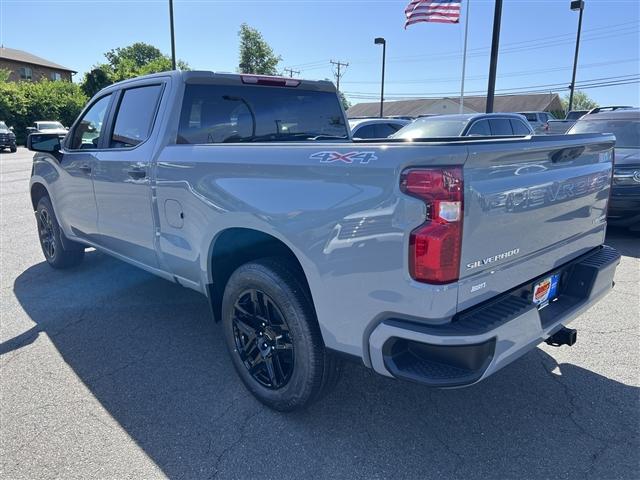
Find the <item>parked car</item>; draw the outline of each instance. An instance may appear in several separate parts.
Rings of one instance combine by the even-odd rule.
[[[537,132],[539,134],[545,134],[552,135],[565,134],[574,124],[576,120],[580,118],[589,112],[585,110],[575,110],[567,113],[565,119],[561,120],[549,120],[546,127]]]
[[[12,128],[7,126],[4,121],[0,121],[0,151],[1,151],[7,148],[13,153],[17,152],[16,137]]]
[[[349,124],[353,138],[363,139],[382,138],[386,138],[395,133],[410,122],[409,120],[392,118],[365,118],[363,119],[350,119]]]
[[[34,121],[30,127],[27,127],[27,134],[36,133],[54,133],[62,135],[66,135],[69,130],[60,123],[61,122],[55,121]]]
[[[88,245],[206,296],[240,378],[257,399],[277,410],[293,410],[317,400],[337,381],[342,356],[352,357],[380,374],[439,387],[467,386],[486,378],[545,340],[554,345],[573,345],[576,332],[564,326],[610,291],[619,254],[603,244],[615,137],[597,134],[558,137],[460,138],[408,142],[401,139],[352,141],[334,84],[276,77],[191,71],[162,73],[116,83],[96,93],[62,142],[56,134],[31,134],[27,141],[34,154],[30,191],[43,253],[50,266],[61,269],[80,263]],[[491,173],[501,167],[499,178]]]
[[[629,227],[635,230],[640,229],[640,109],[630,109],[624,108],[586,115],[576,122],[568,134],[595,133],[612,133],[616,136],[613,182],[608,214],[609,224],[618,226]]]
[[[522,136],[533,135],[533,130],[523,117],[519,114],[499,113],[489,114],[466,114],[442,115],[420,118],[406,126],[393,135],[392,138],[414,139],[442,137],[477,136]]]
[[[548,129],[548,122],[551,120],[557,120],[551,113],[542,111],[530,111],[528,112],[519,112],[519,114],[524,116],[531,126],[536,134],[545,134]]]
[[[630,106],[614,105],[612,106],[602,106],[596,107],[592,109],[587,112],[589,114],[599,113],[609,111],[614,111],[624,109],[631,109],[635,107]]]

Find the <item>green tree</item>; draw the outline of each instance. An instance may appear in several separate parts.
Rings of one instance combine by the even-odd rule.
[[[259,31],[243,23],[238,34],[240,41],[239,63],[238,72],[243,73],[270,75],[275,75],[278,73],[277,68],[278,63],[282,60],[281,56],[275,54],[271,48],[263,38]]]
[[[590,110],[599,106],[597,102],[592,99],[585,93],[581,91],[577,90],[573,92],[574,94],[572,109],[575,110]],[[569,98],[569,94],[567,94],[561,101],[563,109],[566,111],[568,110]]]
[[[1,68],[0,69],[0,83],[2,83],[7,82],[11,73],[11,71],[7,69]]]
[[[110,50],[104,54],[108,62],[95,65],[91,71],[85,74],[82,84],[82,89],[88,96],[92,96],[101,89],[113,83],[130,78],[153,73],[168,71],[172,69],[171,59],[154,46],[142,42],[138,42],[129,46]],[[181,70],[189,70],[188,64],[178,59],[177,68]]]
[[[78,115],[87,101],[87,97],[83,92],[78,84],[64,81],[53,81],[43,80],[39,82],[8,82],[0,83],[0,116],[9,126],[13,126],[19,143],[23,143],[26,139],[26,127],[36,120],[57,120],[69,127]]]

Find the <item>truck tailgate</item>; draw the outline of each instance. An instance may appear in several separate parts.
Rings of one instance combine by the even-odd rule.
[[[606,214],[612,171],[614,137],[610,135],[537,136],[530,139],[473,143],[469,145],[469,156],[464,168],[464,218],[458,301],[458,310],[464,309],[531,280],[602,244],[606,228]]]

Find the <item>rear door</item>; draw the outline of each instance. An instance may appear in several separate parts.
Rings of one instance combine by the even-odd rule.
[[[611,181],[613,136],[576,135],[568,137],[534,137],[514,140],[480,141],[469,145],[469,156],[464,168],[464,183],[465,187],[463,237],[459,298],[459,308],[463,309],[485,299],[533,279],[602,244],[606,225],[606,213]]]
[[[154,143],[151,138],[154,124],[164,86],[163,82],[156,80],[149,83],[136,85],[118,92],[111,117],[107,148],[98,154],[94,174],[94,186],[98,212],[99,241],[101,245],[127,257],[152,267],[158,267],[158,262],[154,244],[154,220],[151,199],[151,161],[154,150]]]

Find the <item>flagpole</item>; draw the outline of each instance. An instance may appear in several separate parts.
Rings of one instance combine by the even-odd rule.
[[[461,86],[459,106],[459,113],[463,114],[464,106],[464,93],[465,75],[466,65],[467,43],[468,34],[469,18],[469,6],[471,0],[467,0],[466,6],[465,23],[464,43],[463,52],[462,75],[461,82]]]

